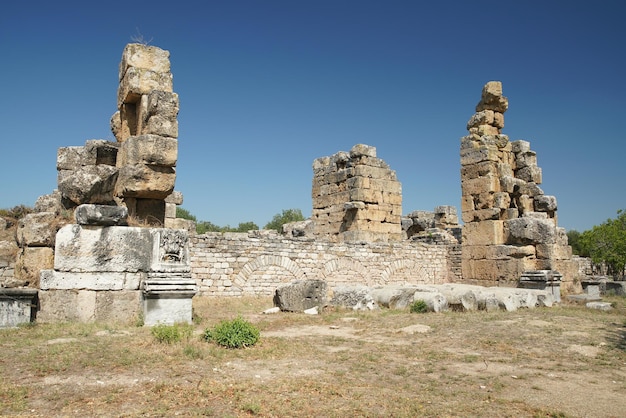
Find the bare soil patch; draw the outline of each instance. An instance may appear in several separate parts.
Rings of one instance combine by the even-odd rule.
[[[258,313],[272,306],[270,298],[212,299],[198,297],[193,308],[197,317],[193,338],[174,344],[158,343],[147,328],[128,325],[78,324],[42,324],[0,331],[0,414],[15,416],[256,416],[273,417],[416,416],[621,417],[626,409],[626,299],[611,299],[617,308],[610,312],[595,311],[576,305],[512,312],[460,312],[418,314],[389,310],[366,312],[327,310],[318,316],[282,313],[267,316]],[[200,340],[203,331],[224,319],[232,319],[240,315],[261,329],[261,340],[256,346],[241,350],[228,350]]]

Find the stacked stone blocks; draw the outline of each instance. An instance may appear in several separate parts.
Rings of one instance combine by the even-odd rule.
[[[557,203],[555,197],[546,195],[539,186],[542,181],[542,170],[537,165],[537,154],[530,149],[529,142],[521,140],[511,142],[502,132],[504,125],[504,114],[508,107],[508,99],[502,95],[502,83],[493,81],[484,86],[481,99],[467,125],[469,134],[461,139],[461,160],[463,240],[463,280],[470,282],[483,282],[496,283],[517,281],[524,271],[535,270],[559,270],[568,281],[572,282],[571,249],[567,244],[565,230],[557,226]]]
[[[166,198],[173,192],[176,176],[175,169],[177,161],[178,143],[178,125],[179,99],[177,94],[173,92],[173,79],[170,69],[169,52],[156,47],[137,44],[128,44],[124,50],[119,71],[118,110],[111,119],[112,130],[120,145],[117,161],[119,174],[115,187],[115,194],[128,208],[131,215],[153,224],[164,225],[166,217]]]
[[[329,289],[341,286],[362,284],[370,286],[396,284],[438,284],[461,280],[449,258],[449,249],[447,245],[431,245],[414,242],[362,243],[339,242],[305,239],[286,239],[278,234],[260,237],[257,230],[249,233],[210,233],[192,236],[190,240],[190,253],[191,271],[202,295],[217,296],[272,295],[277,286],[294,280],[311,279],[322,279],[327,281]]]
[[[401,185],[395,174],[384,161],[376,157],[376,148],[358,143],[348,152],[339,152],[331,156],[316,159],[313,164],[314,174],[312,192],[313,205],[312,218],[314,225],[314,234],[317,238],[340,242],[364,241],[369,242],[398,240],[402,238],[401,220],[402,202]]]

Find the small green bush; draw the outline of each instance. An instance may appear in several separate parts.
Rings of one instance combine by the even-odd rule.
[[[165,343],[169,344],[177,342],[180,342],[183,338],[188,339],[192,334],[192,327],[188,325],[184,324],[178,324],[170,325],[161,324],[154,326],[151,330],[152,335],[154,336],[159,343]]]
[[[254,345],[260,339],[260,331],[253,325],[241,317],[228,321],[223,321],[218,324],[212,329],[208,328],[205,330],[203,338],[207,341],[212,341],[222,346],[229,348],[240,348]]]
[[[413,302],[410,306],[410,312],[413,313],[426,313],[428,310],[428,306],[426,302],[424,300],[418,299]]]

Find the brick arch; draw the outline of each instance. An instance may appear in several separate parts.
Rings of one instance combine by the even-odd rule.
[[[364,267],[361,263],[351,258],[342,258],[344,257],[332,259],[325,263],[323,270],[324,279],[327,281],[329,286],[335,286],[339,284],[369,284],[370,276],[368,269]],[[341,272],[351,272],[350,276],[350,280],[346,280],[346,278],[341,276]]]
[[[262,293],[270,295],[279,284],[296,279],[303,279],[307,276],[294,261],[287,257],[276,255],[262,255],[245,264],[233,280],[234,285],[240,289],[243,293],[258,293],[259,291],[251,290],[250,287],[256,285],[250,281],[260,272],[265,272],[269,271],[274,278],[266,282],[266,289],[259,292]],[[281,279],[281,272],[283,277]]]
[[[392,262],[381,274],[381,284],[433,284],[437,281],[434,276],[434,272],[430,272],[422,264],[410,259],[400,259]]]

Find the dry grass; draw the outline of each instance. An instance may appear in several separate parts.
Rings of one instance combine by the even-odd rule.
[[[592,416],[622,416],[626,408],[626,300],[614,298],[616,309],[608,313],[572,306],[514,312],[423,314],[385,310],[375,312],[327,311],[318,316],[291,314],[262,315],[258,312],[271,306],[270,298],[212,299],[196,299],[194,335],[175,344],[159,344],[147,328],[93,324],[44,324],[0,331],[0,414],[27,416],[231,416],[320,417],[371,416],[510,416],[523,417]],[[203,329],[241,315],[261,329],[261,341],[252,348],[231,351],[200,340]]]

